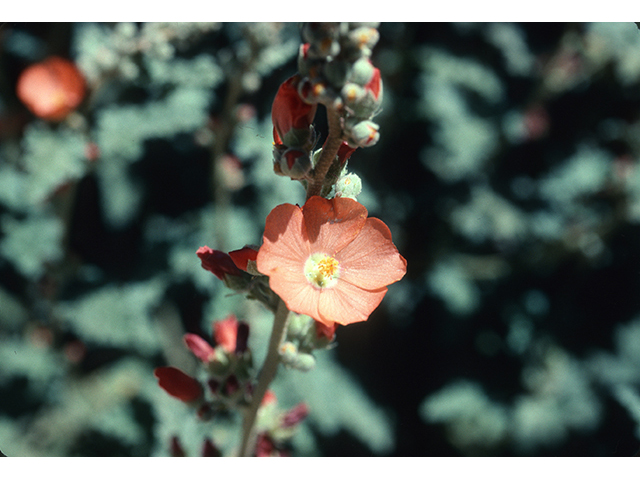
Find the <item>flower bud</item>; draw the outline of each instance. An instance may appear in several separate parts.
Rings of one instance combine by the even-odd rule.
[[[295,426],[303,421],[309,414],[309,410],[308,406],[304,403],[300,403],[285,413],[282,417],[280,426],[283,428],[290,428]]]
[[[344,166],[352,154],[356,149],[349,146],[347,142],[343,142],[339,148],[337,155],[339,161],[341,166]]]
[[[330,327],[321,322],[316,321],[315,323],[316,335],[318,339],[323,339],[323,338],[327,340],[332,341],[335,335],[336,325],[334,322]]]
[[[168,394],[177,398],[184,402],[192,402],[202,397],[203,393],[202,387],[198,381],[175,367],[167,366],[169,367],[159,367],[154,370],[154,374],[158,380],[159,386],[167,392]]]
[[[289,366],[295,369],[303,372],[307,372],[311,370],[315,367],[316,363],[315,357],[308,353],[299,353],[296,357],[294,362],[292,362]]]
[[[198,249],[196,253],[201,260],[202,268],[211,272],[217,277],[223,281],[227,275],[236,276],[241,276],[242,272],[235,264],[229,255],[221,251],[214,250],[207,246],[203,246]]]
[[[277,93],[272,106],[272,120],[274,127],[274,138],[276,144],[280,142],[289,147],[300,147],[304,145],[309,141],[309,137],[313,135],[313,131],[310,127],[314,119],[317,107],[317,105],[307,103],[301,97],[298,92],[298,87],[302,77],[298,74],[291,77],[282,83]]]
[[[258,251],[257,247],[247,245],[241,249],[229,252],[229,255],[236,266],[240,269],[254,275],[261,275],[256,268],[256,260]]]
[[[198,335],[192,333],[188,333],[184,335],[183,339],[185,343],[192,353],[204,363],[208,363],[212,359],[215,354],[214,348],[205,340]]]
[[[307,315],[298,314],[292,311],[289,315],[287,331],[287,337],[292,339],[295,338],[299,339],[304,338],[312,325],[315,321]]]
[[[238,327],[238,321],[234,314],[230,314],[225,319],[213,322],[213,334],[217,345],[224,349],[225,352],[230,353],[235,352],[237,339]]]
[[[310,153],[300,149],[294,148],[289,148],[284,150],[280,149],[274,149],[274,171],[278,174],[289,177],[296,180],[304,178],[311,168],[311,164]]]
[[[368,58],[361,58],[354,63],[350,72],[348,80],[359,85],[363,86],[369,83],[374,74],[375,68],[371,62]]]
[[[379,40],[379,34],[376,28],[364,26],[366,27],[359,27],[354,29],[349,32],[348,37],[349,43],[357,48],[366,52],[371,50]]]
[[[364,87],[358,85],[350,82],[345,84],[341,91],[341,95],[345,105],[353,110],[357,107],[358,103],[362,101],[367,93]]]
[[[349,198],[356,199],[357,195],[361,194],[362,186],[362,181],[356,174],[350,173],[339,178],[335,185],[335,197]]]
[[[368,147],[376,144],[379,139],[379,126],[373,122],[369,120],[358,121],[358,118],[352,118],[347,120],[345,127],[345,132],[348,137],[348,145],[353,148],[358,147]]]
[[[298,350],[295,344],[289,341],[285,341],[280,345],[279,350],[282,362],[286,365],[290,365],[294,363],[298,354]]]

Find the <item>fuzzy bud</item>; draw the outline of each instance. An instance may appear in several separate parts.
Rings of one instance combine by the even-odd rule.
[[[369,120],[357,121],[360,119],[354,118],[348,119],[345,125],[345,131],[348,137],[348,145],[353,148],[358,147],[367,147],[375,145],[379,139],[379,126],[375,123]]]
[[[362,181],[356,174],[350,173],[339,178],[335,185],[335,197],[348,198],[356,199],[357,195],[361,194],[362,186]]]
[[[274,149],[274,170],[277,174],[289,177],[293,179],[300,179],[304,178],[311,168],[311,161],[309,152],[296,148],[289,148],[285,149]]]
[[[359,58],[353,65],[351,70],[349,74],[348,80],[361,86],[365,86],[370,82],[373,76],[376,69],[372,64],[370,60],[366,58]]]

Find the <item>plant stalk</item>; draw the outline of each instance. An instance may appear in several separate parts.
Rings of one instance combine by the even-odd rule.
[[[331,108],[327,108],[327,116],[329,129],[328,136],[323,146],[321,155],[316,165],[313,170],[311,179],[309,181],[307,191],[307,201],[311,196],[318,195],[321,193],[325,178],[329,169],[334,162],[339,149],[343,142],[342,133],[341,118],[339,112]]]
[[[253,392],[252,400],[244,415],[242,427],[242,437],[239,456],[244,457],[252,455],[256,445],[257,434],[255,430],[255,424],[259,407],[266,392],[269,386],[275,377],[280,361],[280,357],[279,348],[285,336],[288,320],[289,311],[284,302],[280,298],[275,316],[266,358],[263,366],[259,375],[258,382]]]

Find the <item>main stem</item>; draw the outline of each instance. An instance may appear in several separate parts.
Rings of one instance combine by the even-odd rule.
[[[332,108],[327,108],[327,117],[329,130],[327,139],[324,143],[320,157],[313,171],[311,179],[309,181],[307,191],[307,201],[311,196],[320,195],[328,171],[335,159],[339,149],[343,142],[342,133],[341,118],[339,112]]]
[[[258,379],[258,383],[253,391],[251,403],[245,413],[242,426],[242,437],[239,455],[243,457],[251,456],[255,448],[257,436],[255,429],[255,424],[257,413],[263,398],[270,384],[275,377],[280,361],[279,347],[285,335],[287,326],[287,322],[289,311],[284,302],[280,299],[275,316],[266,358]]]

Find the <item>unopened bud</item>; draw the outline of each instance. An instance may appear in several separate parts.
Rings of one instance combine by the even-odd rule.
[[[285,413],[282,417],[281,423],[281,427],[286,428],[290,428],[295,426],[304,420],[309,414],[309,410],[308,406],[304,403],[300,403]]]
[[[294,363],[298,354],[298,350],[295,344],[291,342],[284,342],[279,346],[279,351],[281,358],[282,362],[286,365],[290,365]]]
[[[289,315],[289,320],[287,330],[287,336],[290,338],[303,338],[307,333],[315,321],[310,317],[306,315],[298,314],[292,311]]]
[[[356,199],[357,195],[361,194],[362,186],[362,181],[356,174],[350,173],[339,178],[335,185],[335,197],[344,198],[349,198]]]
[[[355,46],[360,49],[366,49],[370,51],[375,45],[379,39],[379,34],[376,28],[368,27],[360,27],[350,31],[348,37],[350,41]]]
[[[346,83],[342,89],[341,95],[346,106],[353,109],[364,97],[366,93],[364,88],[354,83]]]
[[[354,63],[350,72],[348,80],[359,85],[364,86],[368,84],[371,80],[374,74],[375,68],[372,64],[369,59],[365,58],[361,58]]]
[[[274,171],[280,175],[287,176],[293,179],[302,179],[308,173],[311,168],[310,154],[308,152],[295,148],[289,148],[284,150],[278,149],[274,149]]]
[[[365,120],[353,123],[359,119],[351,119],[347,121],[345,126],[345,130],[348,136],[348,145],[353,148],[358,147],[368,147],[376,144],[379,139],[379,126],[370,120]]]

